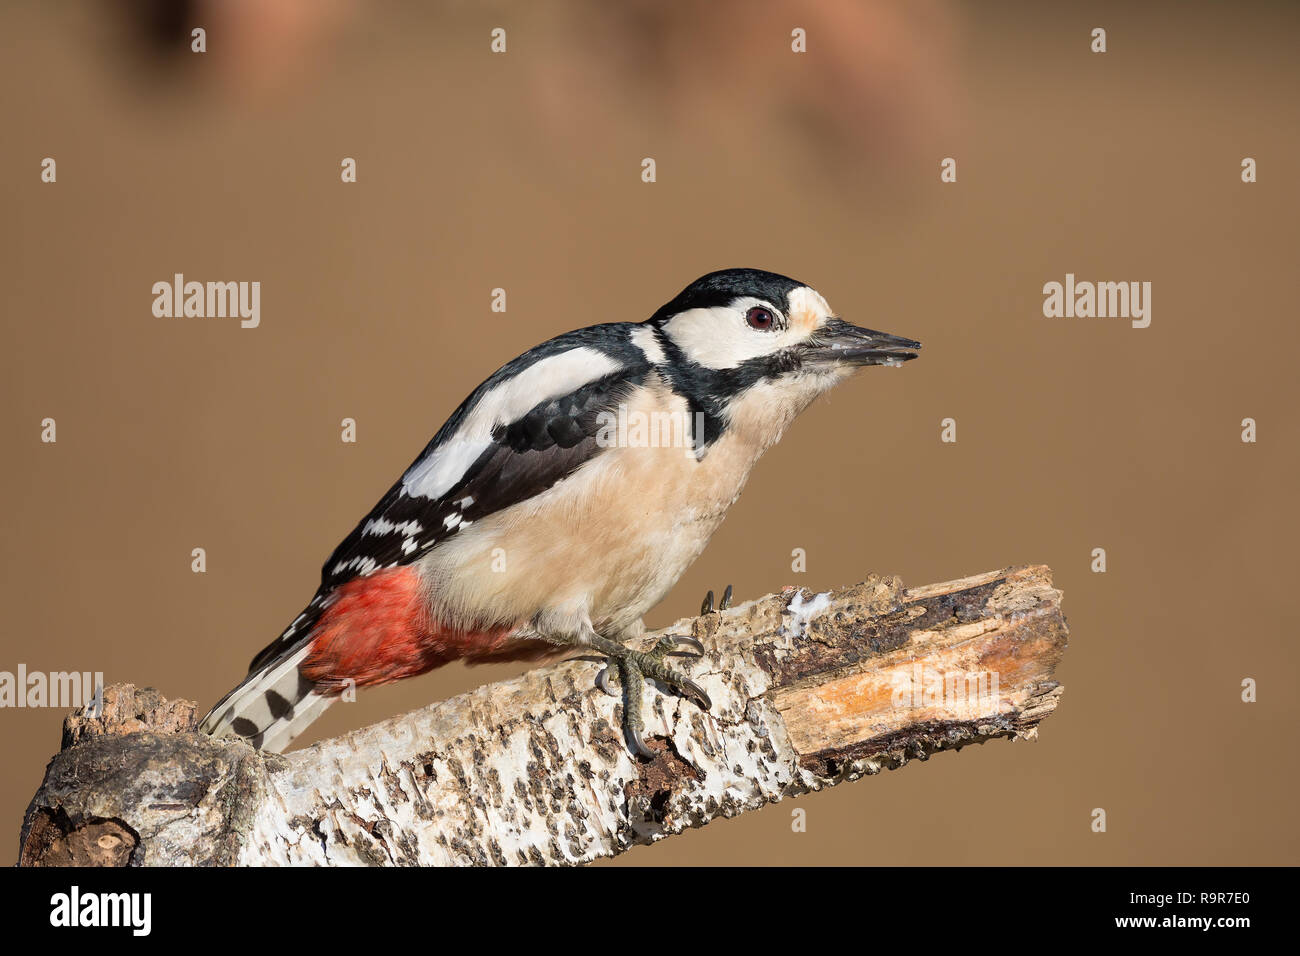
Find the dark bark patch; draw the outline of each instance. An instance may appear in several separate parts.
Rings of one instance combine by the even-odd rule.
[[[755,646],[755,659],[772,678],[772,688],[788,686],[810,677],[823,676],[840,668],[856,665],[904,646],[914,631],[935,630],[968,622],[986,616],[986,607],[995,590],[1008,579],[1004,576],[975,587],[903,603],[899,599],[902,592],[879,589],[881,582],[867,582],[849,591],[862,590],[864,607],[855,601],[843,602],[848,593],[832,594],[832,600],[842,605],[838,610],[812,618],[803,625],[802,632],[790,640],[789,647],[766,644]]]
[[[139,836],[125,821],[114,818],[91,818],[76,822],[61,807],[43,808],[37,810],[20,855],[19,866],[72,866],[123,867],[131,865],[131,857],[139,842]]]
[[[638,777],[627,784],[625,790],[630,816],[634,816],[633,809],[640,807],[640,814],[645,821],[655,824],[662,824],[668,817],[671,798],[691,783],[702,779],[695,767],[680,757],[671,741],[663,738],[655,737],[647,740],[647,746],[656,752],[656,756],[648,761],[637,761]]]
[[[935,721],[910,727],[903,731],[857,742],[844,747],[828,749],[800,756],[799,765],[820,777],[832,780],[839,778],[857,761],[873,757],[881,762],[881,769],[895,769],[911,759],[925,760],[933,753],[961,747],[970,742],[1015,734],[1015,728],[1010,720],[1006,720],[1006,728],[1001,732],[989,729],[998,722],[987,718],[976,721]]]

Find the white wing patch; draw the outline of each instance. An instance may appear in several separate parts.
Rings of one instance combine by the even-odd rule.
[[[406,536],[418,535],[424,529],[419,521],[413,520],[397,523],[392,522],[382,517],[367,520],[363,529],[363,535],[383,535],[398,532]]]
[[[565,352],[542,359],[484,394],[472,408],[459,428],[450,438],[408,469],[402,480],[403,491],[410,496],[438,499],[448,492],[492,443],[492,432],[499,425],[514,423],[539,403],[564,396],[589,383],[619,370],[622,364],[594,348],[579,346]]]
[[[338,575],[346,571],[354,569],[357,571],[357,576],[367,575],[377,568],[377,562],[371,557],[356,557],[345,561],[338,562],[331,570],[331,574]]]

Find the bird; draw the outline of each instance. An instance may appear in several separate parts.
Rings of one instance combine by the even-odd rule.
[[[507,362],[480,384],[449,417],[415,460],[323,564],[320,587],[304,610],[252,660],[247,676],[211,709],[199,726],[208,735],[242,737],[259,749],[282,750],[346,690],[389,683],[448,664],[545,660],[582,652],[607,660],[595,682],[612,695],[617,681],[624,696],[622,727],[630,751],[652,758],[639,712],[646,678],[710,711],[708,694],[668,659],[702,655],[706,649],[695,639],[668,635],[647,651],[635,649],[647,612],[661,601],[704,548],[743,489],[755,463],[814,400],[865,366],[897,366],[918,356],[919,341],[850,324],[812,286],[776,273],[747,267],[706,273],[642,321],[599,324],[560,334]]]

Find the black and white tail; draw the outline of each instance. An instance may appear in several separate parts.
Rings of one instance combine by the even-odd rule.
[[[314,684],[299,675],[299,666],[310,650],[310,627],[319,616],[319,602],[313,601],[312,605],[271,645],[258,655],[245,679],[221,699],[202,720],[199,730],[213,736],[235,736],[247,739],[257,749],[281,752],[337,698],[317,693]]]

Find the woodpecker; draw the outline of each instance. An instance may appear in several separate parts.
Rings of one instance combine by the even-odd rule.
[[[597,680],[607,692],[616,678],[625,694],[623,727],[631,750],[648,757],[640,714],[643,679],[649,677],[709,710],[705,692],[665,658],[705,650],[693,639],[668,637],[646,652],[628,646],[644,630],[643,615],[661,600],[701,551],[743,489],[752,466],[811,402],[863,366],[900,364],[917,356],[917,341],[852,325],[833,314],[824,297],[808,285],[772,272],[728,268],[696,279],[644,322],[602,324],[561,334],[506,363],[468,396],[394,485],[328,558],[315,596],[280,636],[253,659],[247,677],[214,706],[200,726],[207,734],[245,737],[256,747],[281,750],[347,688],[385,684],[461,659],[467,663],[545,659],[584,649],[608,658]]]

